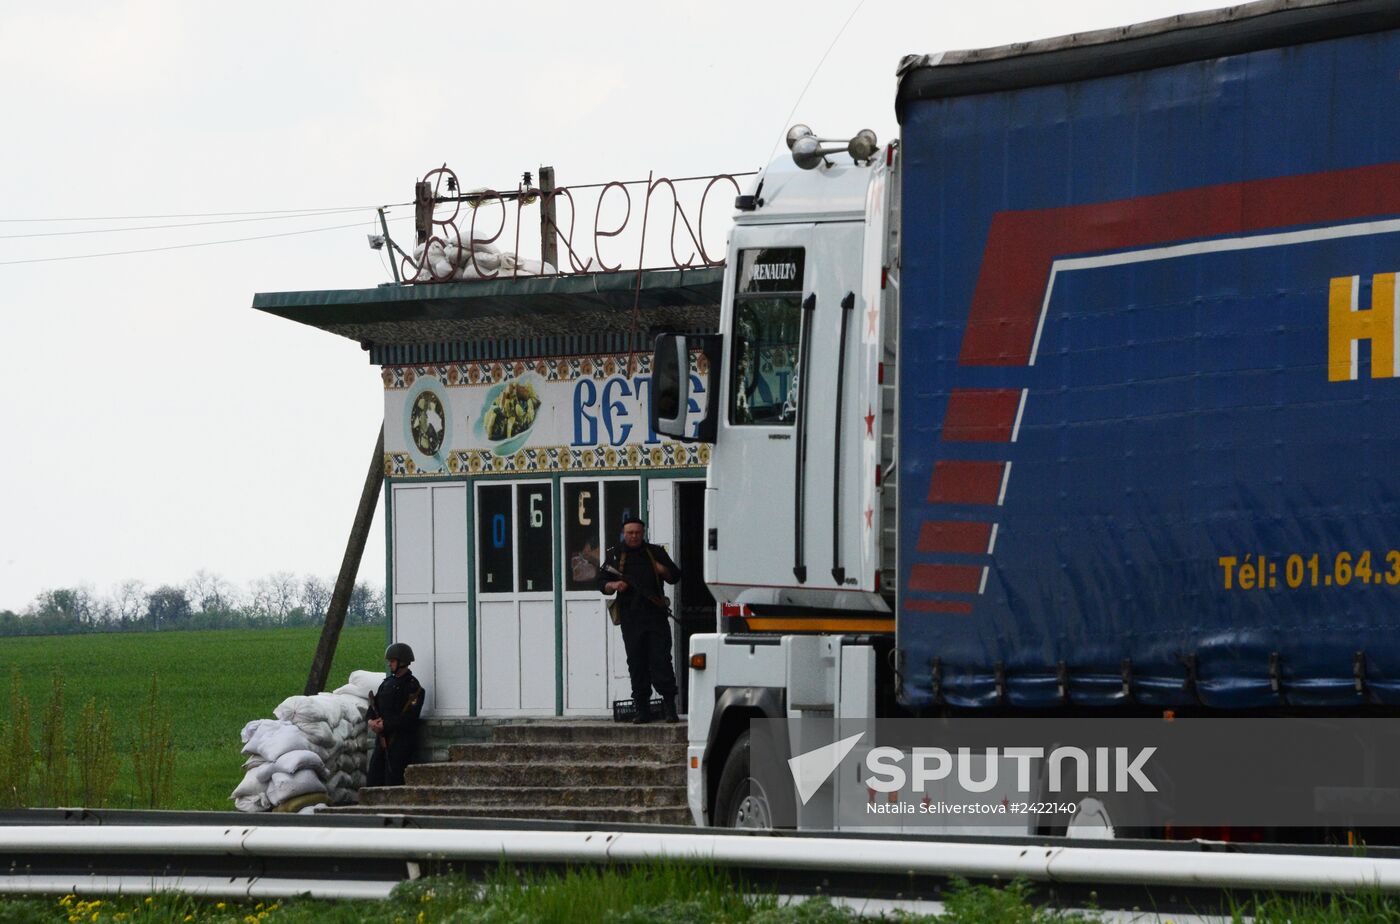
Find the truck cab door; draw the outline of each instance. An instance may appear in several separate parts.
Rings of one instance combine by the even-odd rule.
[[[726,351],[719,397],[717,447],[708,471],[706,581],[726,602],[839,607],[847,582],[840,562],[844,555],[859,559],[858,542],[844,537],[853,524],[858,487],[850,482],[852,467],[859,472],[859,451],[844,460],[839,450],[852,438],[857,416],[849,387],[837,400],[846,366],[854,368],[848,336],[860,287],[862,227],[858,221],[799,225],[743,226],[735,228],[722,320]],[[844,530],[839,519],[849,509]]]

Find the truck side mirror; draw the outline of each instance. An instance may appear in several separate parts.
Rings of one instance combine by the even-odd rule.
[[[716,336],[689,337],[675,334],[661,334],[656,338],[652,364],[652,386],[649,416],[652,431],[679,441],[713,443],[716,431],[716,413],[710,402],[714,391],[710,381],[719,366],[720,337]],[[708,362],[708,374],[693,381],[690,369],[690,350],[699,345]]]

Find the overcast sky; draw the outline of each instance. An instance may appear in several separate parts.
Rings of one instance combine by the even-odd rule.
[[[766,161],[791,112],[823,134],[848,136],[864,126],[894,138],[894,68],[904,54],[994,45],[1128,23],[1222,5],[1208,0],[983,0],[977,2],[865,0],[798,103],[799,95],[855,2],[535,3],[509,9],[505,4],[334,4],[141,0],[31,4],[0,0],[0,317],[5,386],[0,391],[0,608],[21,609],[42,589],[83,584],[105,594],[119,581],[182,582],[202,568],[239,583],[276,571],[335,575],[383,410],[381,380],[356,343],[250,310],[254,292],[371,287],[389,279],[384,262],[365,245],[373,211],[130,232],[14,237],[157,224],[226,221],[234,216],[112,221],[105,218],[362,207],[411,200],[414,180],[445,161],[472,187],[513,187],[522,171],[553,163],[563,184],[754,170]],[[249,237],[337,225],[354,227],[257,241],[89,259],[17,262]],[[360,577],[384,581],[383,525],[376,522]]]

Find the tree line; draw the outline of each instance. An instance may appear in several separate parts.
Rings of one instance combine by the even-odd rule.
[[[162,584],[150,589],[140,579],[120,582],[106,594],[97,594],[87,585],[43,590],[21,611],[0,610],[0,637],[111,632],[314,626],[323,623],[334,585],[319,576],[280,572],[252,581],[242,588],[218,575],[201,570],[183,584]],[[382,624],[385,617],[383,590],[365,582],[358,582],[352,592],[346,616],[346,625]]]

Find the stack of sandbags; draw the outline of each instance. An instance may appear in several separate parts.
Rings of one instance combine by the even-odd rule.
[[[326,781],[327,790],[333,804],[354,803],[358,791],[365,783],[368,735],[367,724],[368,696],[361,695],[360,688],[351,683],[352,691],[288,697],[275,711],[276,718],[293,723],[312,743],[325,748]]]
[[[245,778],[230,795],[239,811],[304,811],[317,804],[344,804],[356,801],[358,791],[365,783],[368,758],[367,714],[369,697],[377,688],[384,675],[366,671],[354,671],[346,685],[331,693],[289,697],[274,710],[275,720],[254,720],[243,728]]]
[[[414,250],[414,259],[421,268],[411,282],[422,282],[488,278],[500,276],[553,274],[558,272],[553,265],[502,251],[492,244],[479,240],[465,240],[448,233],[446,242],[436,237],[430,239],[426,246],[420,242]]]
[[[248,758],[244,765],[245,777],[231,795],[236,807],[245,812],[278,811],[298,811],[308,806],[329,802],[326,782],[325,750],[311,743],[303,732],[290,721],[256,720],[246,724],[242,732],[243,752]]]

